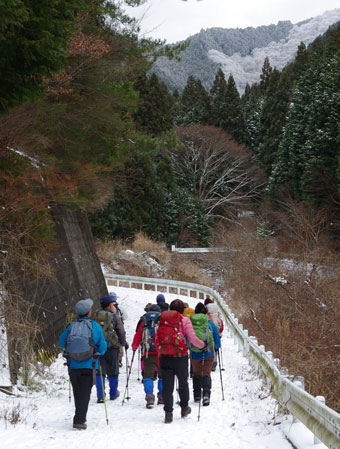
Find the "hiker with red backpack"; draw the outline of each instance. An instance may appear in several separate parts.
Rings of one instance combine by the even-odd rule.
[[[181,417],[185,417],[191,413],[191,409],[188,405],[189,399],[188,374],[188,347],[185,338],[196,347],[202,349],[205,347],[205,342],[201,340],[196,336],[191,322],[188,317],[183,317],[184,308],[184,303],[179,298],[170,303],[170,310],[162,312],[160,319],[160,323],[157,332],[157,345],[159,353],[160,365],[162,371],[163,385],[163,394],[165,417],[165,423],[171,423],[173,420],[173,400],[174,380],[176,375],[178,380],[178,390],[180,401],[181,413]]]
[[[191,358],[193,369],[193,385],[194,401],[200,403],[202,397],[203,397],[202,404],[204,406],[209,406],[210,402],[211,388],[212,384],[211,377],[211,372],[214,359],[214,352],[220,348],[220,337],[217,329],[213,322],[208,318],[206,306],[202,303],[198,303],[195,308],[195,314],[190,317],[195,332],[198,337],[208,342],[206,350],[204,351],[192,345],[191,348]]]
[[[78,319],[66,327],[60,336],[59,341],[59,345],[64,351],[64,356],[68,358],[68,363],[70,380],[72,385],[75,405],[75,414],[73,420],[73,428],[84,431],[87,427],[86,418],[92,387],[95,382],[95,370],[98,369],[98,356],[105,353],[107,346],[101,326],[90,319],[92,312],[93,300],[89,298],[76,302],[75,309]]]
[[[143,375],[143,382],[146,404],[146,408],[152,408],[155,402],[155,396],[153,392],[154,388],[154,377],[155,369],[158,369],[158,400],[157,404],[163,404],[162,387],[162,374],[159,365],[156,343],[156,333],[158,326],[161,313],[161,309],[157,304],[153,304],[148,309],[148,310],[139,324],[132,343],[132,350],[135,352],[140,345],[142,349]]]
[[[222,334],[224,329],[224,325],[221,314],[217,305],[209,296],[207,296],[204,302],[205,305],[207,309],[207,313],[209,318],[215,325],[218,331],[220,338],[222,338]],[[212,371],[215,371],[217,366],[217,355],[218,351],[219,350],[215,349],[213,366],[212,367]]]

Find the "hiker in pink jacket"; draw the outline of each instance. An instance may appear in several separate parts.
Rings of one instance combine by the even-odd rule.
[[[182,315],[185,307],[183,301],[177,299],[171,302],[169,311],[162,312],[159,327],[157,333],[157,342],[163,379],[163,396],[165,416],[165,423],[171,423],[173,419],[173,392],[175,375],[178,379],[178,391],[180,399],[181,415],[184,419],[192,410],[188,405],[189,399],[188,374],[188,349],[186,339],[195,346],[201,349],[205,348],[205,343],[198,338],[195,333],[191,322],[189,318]]]

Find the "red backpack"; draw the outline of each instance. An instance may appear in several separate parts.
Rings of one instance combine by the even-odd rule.
[[[180,354],[187,355],[187,347],[186,343],[185,338],[182,331],[183,326],[182,321],[182,315],[177,311],[169,310],[161,313],[159,325],[157,332],[157,344],[159,351],[160,355],[173,355]]]

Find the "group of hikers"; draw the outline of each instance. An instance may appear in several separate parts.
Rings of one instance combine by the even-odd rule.
[[[192,309],[180,299],[175,299],[168,305],[164,296],[161,292],[157,295],[155,304],[149,303],[144,308],[145,313],[138,321],[132,344],[133,354],[127,380],[128,381],[135,353],[139,349],[143,384],[147,409],[155,406],[154,384],[157,380],[157,404],[162,404],[165,412],[164,423],[173,422],[173,393],[176,382],[182,418],[190,414],[188,376],[193,378],[193,401],[209,407],[212,383],[211,371],[216,369],[218,351],[220,347],[220,340],[223,330],[223,323],[217,304],[209,297]],[[101,310],[97,310],[93,313],[93,302],[90,298],[78,301],[75,307],[77,320],[67,326],[60,336],[59,345],[64,351],[69,370],[70,381],[72,385],[75,405],[75,414],[73,420],[73,428],[80,430],[87,428],[86,418],[92,387],[96,385],[98,403],[105,403],[106,398],[113,400],[119,397],[118,383],[119,369],[124,349],[127,357],[128,344],[124,327],[124,321],[127,317],[126,312],[117,304],[117,295],[111,291],[108,296],[103,296],[100,300]],[[108,381],[108,393],[106,397],[106,377]]]

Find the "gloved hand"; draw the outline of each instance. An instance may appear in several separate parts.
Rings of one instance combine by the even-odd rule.
[[[203,348],[203,351],[207,351],[208,349],[208,341],[204,341],[205,345]]]
[[[126,342],[125,347],[126,351],[127,350],[129,349],[129,345],[128,342]]]

